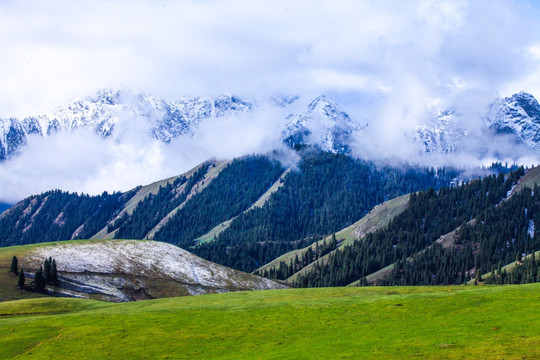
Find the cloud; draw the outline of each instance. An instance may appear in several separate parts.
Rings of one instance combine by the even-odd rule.
[[[423,86],[431,97],[447,97],[459,90],[453,85],[458,81],[465,89],[477,88],[496,93],[506,90],[510,84],[527,84],[532,72],[540,74],[539,58],[528,50],[540,44],[538,10],[533,4],[521,1],[441,1],[437,0],[360,2],[352,0],[314,2],[306,0],[295,1],[249,2],[237,0],[225,1],[81,1],[52,0],[45,3],[31,0],[23,2],[8,1],[0,4],[0,40],[4,54],[0,60],[0,107],[2,116],[36,114],[46,112],[76,96],[89,94],[100,88],[122,86],[173,98],[183,95],[210,96],[231,92],[245,96],[262,93],[295,93],[313,95],[324,93],[377,93],[382,88],[392,93],[405,92],[411,80]]]
[[[520,90],[528,91],[540,99],[540,37],[539,8],[534,1],[507,0],[417,0],[411,1],[385,0],[374,2],[350,0],[328,1],[255,1],[227,0],[149,1],[105,1],[30,0],[25,2],[7,1],[0,3],[0,42],[3,46],[0,61],[0,117],[43,114],[78,97],[94,93],[100,88],[125,87],[171,99],[183,96],[214,96],[230,92],[246,98],[266,98],[271,95],[298,94],[307,99],[324,93],[342,104],[351,117],[365,119],[370,123],[368,131],[358,135],[359,153],[369,158],[414,157],[418,149],[404,134],[429,121],[434,113],[452,108],[463,115],[463,122],[479,129],[482,107],[495,96],[508,96]],[[229,157],[249,152],[263,152],[275,145],[276,133],[284,117],[271,111],[267,115],[262,111],[255,116],[212,120],[204,124],[196,140],[181,138],[168,146],[127,134],[128,143],[109,141],[87,134],[56,135],[47,140],[32,138],[21,157],[0,165],[0,187],[5,194],[20,194],[23,186],[35,193],[53,187],[90,192],[121,189],[176,174],[209,157]]]
[[[137,186],[180,174],[209,159],[228,159],[254,153],[265,153],[277,149],[287,152],[280,140],[282,125],[285,118],[282,109],[262,106],[253,112],[208,119],[202,123],[195,136],[181,136],[166,144],[152,138],[144,130],[149,128],[147,119],[131,116],[119,120],[118,126],[112,136],[105,138],[95,133],[90,129],[79,129],[69,132],[56,133],[46,138],[34,135],[28,137],[27,145],[22,148],[19,155],[11,159],[0,163],[0,201],[15,202],[27,196],[58,188],[67,191],[97,194],[106,191],[125,191]]]

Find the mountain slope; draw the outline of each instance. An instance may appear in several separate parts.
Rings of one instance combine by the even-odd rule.
[[[316,264],[324,264],[332,253],[339,251],[345,247],[362,238],[369,233],[385,227],[396,216],[405,210],[408,204],[409,195],[404,195],[397,198],[386,201],[376,206],[366,215],[361,219],[353,224],[307,247],[289,252],[279,257],[259,268],[254,273],[267,277],[280,279],[294,282],[297,276],[301,275],[310,270]],[[336,244],[331,245],[334,237]]]
[[[456,188],[442,189],[438,193],[431,191],[412,194],[408,208],[392,220],[387,227],[368,234],[365,238],[328,255],[327,260],[316,263],[292,278],[297,286],[331,286],[352,284],[361,285],[374,282],[381,285],[409,285],[460,284],[489,269],[493,269],[540,249],[540,238],[536,225],[540,220],[540,200],[537,186],[540,182],[537,169],[531,169],[525,177],[522,167],[504,179],[501,175],[477,180]],[[536,274],[527,274],[527,282],[536,279]],[[522,190],[514,191],[521,186]]]
[[[104,194],[99,197],[82,196],[56,191],[30,197],[0,215],[0,244],[6,246],[38,242],[88,238],[100,238],[153,239],[175,244],[209,260],[245,271],[252,271],[288,251],[303,248],[354,222],[383,200],[416,190],[447,185],[457,176],[457,172],[419,168],[404,170],[393,168],[378,168],[375,164],[338,154],[326,153],[310,148],[298,152],[301,160],[297,167],[286,170],[270,156],[250,156],[223,162],[207,162],[187,173],[145,186],[136,188],[125,194]],[[211,242],[200,241],[201,237],[210,238]]]
[[[414,168],[404,171],[393,168],[378,168],[372,163],[355,159],[339,154],[305,151],[298,166],[298,170],[292,171],[284,177],[284,184],[270,196],[264,206],[243,212],[229,224],[227,228],[219,234],[214,241],[201,244],[192,250],[198,255],[216,262],[245,271],[252,271],[283,254],[293,250],[303,248],[355,222],[380,202],[420,188],[437,187],[449,183],[458,173],[451,171],[438,173],[428,169]]]

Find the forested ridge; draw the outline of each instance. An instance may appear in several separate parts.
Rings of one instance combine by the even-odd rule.
[[[502,174],[489,176],[458,187],[444,187],[437,191],[433,189],[411,194],[408,208],[398,216],[384,229],[371,233],[338,251],[333,252],[324,263],[316,262],[310,271],[296,277],[296,286],[343,286],[360,279],[359,284],[367,284],[366,276],[393,264],[394,268],[389,275],[375,280],[378,285],[397,285],[460,284],[468,281],[478,274],[503,265],[540,248],[537,232],[534,228],[540,216],[539,205],[540,193],[534,189],[526,189],[503,201],[525,171],[520,168],[505,179]],[[444,248],[435,240],[459,227],[453,244]]]
[[[58,190],[53,190],[37,196],[31,196],[7,211],[0,216],[0,242],[2,246],[9,246],[63,240],[88,238],[97,232],[103,227],[116,215],[135,192],[119,193],[110,194],[105,192],[97,196],[91,196],[84,194],[79,195]]]
[[[526,267],[517,267],[521,270],[531,267],[519,276],[502,274],[501,267],[514,261],[520,261],[523,257],[540,249],[540,238],[537,234],[536,224],[540,224],[540,189],[536,187],[532,189],[524,189],[496,207],[491,207],[479,215],[474,225],[464,224],[457,233],[456,246],[446,251],[439,246],[419,255],[408,261],[400,260],[389,278],[381,282],[381,285],[404,284],[409,285],[450,284],[459,284],[470,280],[474,277],[481,281],[479,275],[490,272],[494,272],[494,277],[489,282],[512,283],[533,282],[538,280],[538,265],[535,258],[526,263]]]
[[[302,248],[358,220],[376,205],[387,199],[417,190],[448,185],[457,176],[457,172],[442,169],[412,168],[405,170],[387,167],[379,168],[373,163],[337,154],[311,151],[304,152],[297,169],[288,173],[278,191],[272,194],[264,206],[240,214],[214,241],[200,245],[193,249],[195,253],[209,260],[238,269],[249,272],[291,250]]]
[[[148,232],[152,229],[170,212],[185,201],[193,186],[204,177],[208,170],[208,166],[203,165],[190,177],[181,176],[171,182],[161,186],[156,194],[150,194],[137,204],[133,212],[130,216],[126,213],[112,224],[108,225],[108,232],[113,232],[116,228],[115,238],[120,239],[143,239]]]
[[[276,161],[271,160],[263,156],[251,156],[235,160],[226,166],[212,182],[201,192],[193,196],[155,235],[154,239],[172,243],[181,247],[188,248],[193,245],[193,241],[198,237],[203,235],[217,225],[232,218],[248,208],[277,180],[284,171],[283,167]]]

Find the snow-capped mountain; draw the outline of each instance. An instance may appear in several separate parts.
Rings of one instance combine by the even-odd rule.
[[[418,127],[412,136],[426,153],[446,153],[475,150],[478,156],[490,152],[506,157],[516,155],[498,152],[498,146],[502,144],[513,144],[518,145],[523,149],[528,149],[534,151],[540,149],[540,106],[537,100],[532,95],[522,91],[510,97],[500,98],[489,104],[480,119],[480,126],[473,129],[462,115],[453,110],[440,113],[428,123]],[[475,143],[476,147],[471,149],[470,143]]]
[[[508,135],[514,137],[517,143],[523,143],[529,147],[535,149],[540,149],[540,105],[536,99],[530,94],[522,91],[510,97],[499,99],[490,105],[484,119],[485,125],[497,135]]]
[[[418,127],[413,135],[415,141],[421,145],[423,151],[427,153],[448,153],[455,152],[458,145],[468,134],[467,130],[460,128],[457,123],[459,115],[453,110],[438,113],[436,118],[427,125],[422,125]]]
[[[211,117],[220,117],[231,113],[244,112],[252,109],[253,104],[229,95],[224,95],[214,99],[194,98],[181,98],[173,102],[169,102],[150,95],[137,94],[127,90],[103,90],[92,96],[77,100],[48,114],[35,117],[29,117],[21,120],[14,118],[0,119],[0,161],[9,157],[25,142],[28,135],[35,134],[43,136],[49,136],[57,132],[69,132],[75,129],[88,128],[105,137],[113,135],[116,128],[122,125],[129,128],[134,120],[141,120],[148,134],[165,143],[182,134],[192,134],[202,120]]]
[[[180,98],[174,101],[167,101],[154,96],[135,93],[128,90],[103,90],[92,96],[77,100],[48,114],[21,119],[9,118],[0,119],[0,161],[9,158],[26,142],[29,135],[48,136],[60,132],[70,132],[76,129],[87,128],[104,137],[112,137],[120,142],[124,131],[142,131],[148,136],[166,143],[181,135],[195,136],[201,122],[208,119],[249,112],[255,109],[256,103],[225,95],[215,98]],[[482,127],[473,128],[456,109],[435,114],[432,120],[418,127],[408,135],[412,142],[417,144],[421,152],[430,153],[477,152],[480,157],[501,142],[518,144],[533,151],[540,149],[540,104],[531,94],[521,92],[508,98],[497,99],[488,106],[482,119],[478,119]],[[352,118],[340,108],[338,104],[321,95],[311,101],[303,111],[286,110],[300,107],[298,96],[286,96],[270,99],[269,104],[284,109],[285,114],[296,112],[286,117],[287,123],[282,132],[282,140],[291,147],[311,145],[335,153],[348,153],[356,133],[367,127],[367,122]],[[508,157],[513,154],[501,154]]]
[[[331,101],[323,95],[314,99],[303,113],[299,114],[292,114],[287,117],[288,121],[283,132],[283,137],[286,143],[292,147],[296,146],[311,145],[317,146],[325,151],[346,153],[351,142],[353,133],[367,126],[368,125],[352,119],[348,114],[341,110],[337,104]]]

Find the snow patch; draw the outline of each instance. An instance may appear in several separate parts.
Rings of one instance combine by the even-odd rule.
[[[535,230],[535,224],[533,220],[531,218],[529,221],[528,230],[528,234],[531,239],[534,238]]]
[[[234,270],[205,260],[173,245],[161,242],[136,240],[112,240],[104,241],[59,244],[50,246],[39,247],[26,255],[22,265],[26,268],[37,268],[46,258],[51,257],[56,260],[58,271],[62,273],[97,274],[103,274],[116,275],[123,274],[142,277],[171,279],[179,282],[217,288],[246,289],[266,289],[287,287],[276,282]]]

